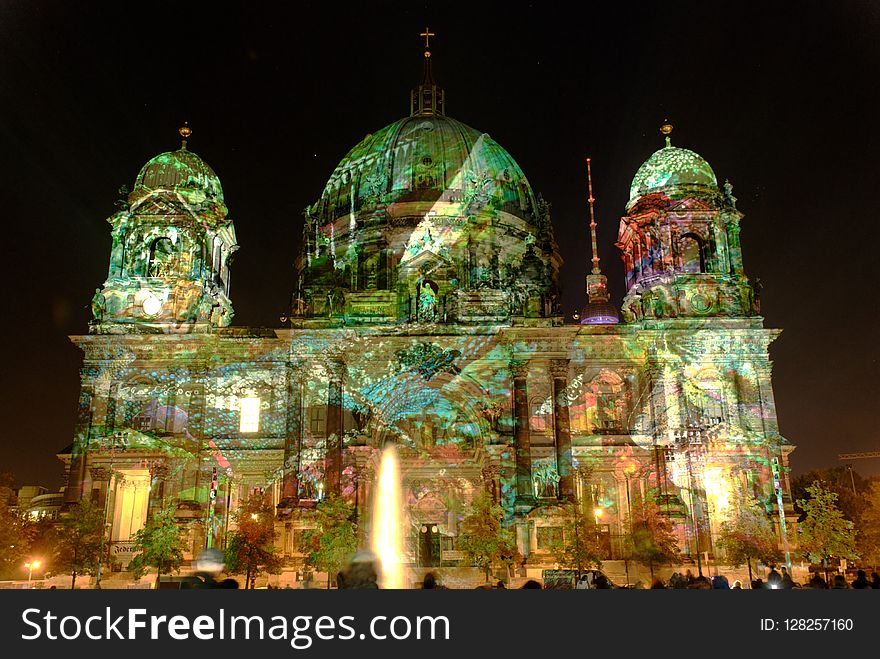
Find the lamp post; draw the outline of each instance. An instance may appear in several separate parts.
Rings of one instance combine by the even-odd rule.
[[[33,570],[40,567],[41,563],[39,560],[32,560],[24,564],[24,567],[28,569],[28,589],[32,588],[32,576]]]
[[[600,507],[595,507],[593,513],[594,511],[595,525],[596,531],[597,551],[599,548],[600,542],[599,521],[603,513],[603,509]]]

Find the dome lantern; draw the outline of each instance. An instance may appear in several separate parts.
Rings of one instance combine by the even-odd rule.
[[[411,91],[410,98],[410,116],[429,116],[436,115],[443,116],[445,112],[445,91],[437,85],[433,78],[431,53],[429,39],[436,34],[432,32],[427,26],[420,36],[425,37],[425,48],[423,56],[424,65],[422,83]]]

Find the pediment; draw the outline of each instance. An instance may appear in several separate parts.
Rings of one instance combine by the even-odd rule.
[[[707,211],[716,210],[712,206],[703,200],[691,198],[680,200],[669,204],[668,212],[697,211]]]
[[[138,215],[180,216],[183,215],[187,216],[191,214],[189,209],[185,205],[178,202],[165,199],[161,199],[153,197],[145,200],[132,209],[133,214]]]
[[[409,273],[418,272],[426,276],[430,273],[436,270],[443,269],[451,265],[450,261],[430,250],[424,250],[400,263],[400,271]]]

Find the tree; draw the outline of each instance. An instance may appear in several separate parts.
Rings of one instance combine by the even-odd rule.
[[[169,574],[173,571],[178,571],[183,559],[183,553],[186,547],[183,536],[183,529],[176,524],[174,508],[166,508],[154,514],[134,536],[134,551],[138,552],[129,564],[129,569],[137,580],[151,567],[157,567],[156,585],[158,589],[161,573]]]
[[[636,497],[631,506],[631,531],[628,538],[629,552],[633,559],[648,566],[653,581],[655,565],[673,562],[678,558],[679,552],[678,541],[673,531],[671,522],[654,500],[642,500]]]
[[[752,579],[752,560],[756,559],[767,565],[780,563],[783,557],[778,545],[778,539],[773,525],[764,508],[753,495],[743,494],[738,503],[738,514],[736,518],[722,524],[719,541],[719,545],[723,550],[730,565],[738,567],[745,563],[748,567],[750,583]]]
[[[237,573],[245,572],[245,589],[253,588],[256,577],[264,571],[274,575],[281,571],[282,561],[277,552],[274,543],[276,536],[274,525],[274,509],[267,503],[262,495],[253,495],[242,504],[233,516],[238,528],[228,535],[226,550],[226,568],[228,572]]]
[[[306,564],[328,574],[328,589],[332,577],[342,570],[357,549],[357,527],[353,521],[354,507],[341,496],[329,495],[317,504],[315,512],[315,528],[307,530],[304,534],[304,541],[309,551],[305,560]]]
[[[853,521],[845,519],[843,512],[836,506],[838,495],[818,481],[814,482],[805,488],[809,499],[799,499],[796,504],[805,513],[805,518],[799,525],[799,545],[801,553],[813,563],[821,563],[827,568],[829,559],[834,558],[853,559],[857,558],[855,550],[855,533]]]
[[[574,503],[565,505],[562,520],[562,537],[551,544],[550,551],[555,561],[563,568],[576,568],[580,574],[583,569],[593,566],[600,569],[602,554],[598,538],[598,530],[596,526],[594,517],[585,513],[581,505]]]
[[[871,481],[868,487],[865,496],[867,504],[858,521],[858,550],[861,557],[867,565],[880,566],[880,481]]]
[[[56,536],[55,555],[55,566],[58,572],[71,574],[71,589],[74,589],[77,576],[81,574],[96,574],[101,557],[103,525],[104,521],[103,510],[86,499],[72,507],[66,514],[62,515]]]
[[[7,578],[20,578],[22,562],[29,548],[29,541],[28,524],[22,517],[10,509],[6,503],[0,501],[0,575]]]
[[[502,564],[509,568],[520,556],[511,529],[504,528],[501,521],[503,514],[502,508],[492,501],[492,497],[488,492],[482,491],[474,497],[471,506],[471,513],[462,520],[458,546],[474,564],[484,569],[487,583],[492,565]]]
[[[815,481],[819,481],[825,487],[838,495],[837,506],[843,514],[845,518],[856,523],[867,506],[864,495],[868,488],[868,481],[847,467],[840,466],[826,469],[814,470],[801,475],[791,480],[792,500],[797,501],[808,497],[807,489]]]

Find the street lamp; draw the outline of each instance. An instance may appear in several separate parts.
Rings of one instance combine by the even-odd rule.
[[[39,568],[42,563],[38,560],[33,560],[24,564],[24,567],[28,569],[29,573],[28,578],[28,589],[32,588],[31,587],[32,579],[32,574],[33,570]]]

